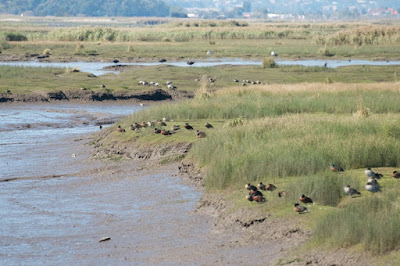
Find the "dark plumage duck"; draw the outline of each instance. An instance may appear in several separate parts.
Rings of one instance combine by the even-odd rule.
[[[161,130],[156,128],[154,128],[154,133],[156,134],[160,134],[161,132]]]
[[[163,126],[167,126],[167,125],[164,121],[158,120],[157,123],[158,125]]]
[[[120,132],[125,132],[125,128],[124,130],[120,125],[117,127],[117,131]]]
[[[175,131],[180,130],[180,125],[173,125],[171,128],[171,130]]]
[[[212,128],[213,128],[213,126],[207,122],[206,124],[205,122],[205,127],[209,129]]]
[[[265,197],[261,195],[248,195],[247,194],[246,199],[252,202],[253,201],[261,203],[261,202],[265,202]]]
[[[367,170],[365,170],[365,174],[369,177],[373,177],[377,179],[381,179],[379,178],[383,177],[383,174],[373,172],[371,169],[372,168],[367,168]]]
[[[165,135],[170,135],[171,134],[169,130],[161,130],[161,134],[167,136]]]
[[[294,206],[294,211],[298,212],[300,214],[307,212],[308,212],[308,211],[307,207],[301,205],[297,203],[295,203]]]
[[[190,123],[185,123],[184,127],[189,130],[193,130],[194,128],[193,127],[188,124]]]
[[[257,185],[258,189],[263,190],[265,191],[266,189],[266,185],[261,182]]]
[[[253,190],[253,191],[257,191],[258,190],[256,186],[252,185],[249,183],[245,185],[245,188],[250,191]]]
[[[141,125],[135,122],[134,124],[133,124],[135,128],[141,128]]]
[[[368,183],[365,185],[366,190],[373,193],[382,191],[380,189],[380,188],[374,185],[370,182],[366,182]]]
[[[103,128],[101,124],[99,127],[100,130]]]
[[[335,164],[333,164],[330,166],[330,170],[333,172],[343,172],[344,170],[344,169],[340,167]]]
[[[148,126],[146,122],[144,121],[142,121],[141,125],[140,123],[141,127],[146,128]]]
[[[164,59],[160,59],[159,62],[162,63],[166,62],[167,60],[163,58]]]
[[[400,178],[400,173],[396,172],[398,171],[393,171],[392,176],[392,177],[398,179],[396,178]]]
[[[272,184],[268,184],[267,186],[266,184],[266,190],[269,191],[274,191],[277,187]]]
[[[202,138],[206,137],[206,133],[202,131],[198,130],[197,129],[196,136],[198,138]]]
[[[344,187],[344,192],[350,196],[351,197],[353,197],[353,195],[361,195],[361,193],[355,189],[350,187],[350,185],[348,185]]]
[[[134,131],[136,128],[134,125],[130,125],[130,130]]]
[[[313,203],[312,199],[308,197],[307,197],[303,194],[299,199],[302,203],[306,204],[310,204]]]
[[[189,65],[192,65],[196,62],[192,61],[187,61],[188,66]]]
[[[380,184],[378,182],[374,177],[370,177],[367,182],[372,183],[370,184],[376,187],[381,188]]]

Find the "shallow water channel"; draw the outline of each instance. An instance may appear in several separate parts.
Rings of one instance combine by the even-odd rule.
[[[118,64],[116,64],[109,62],[52,62],[30,61],[22,61],[20,62],[17,61],[13,62],[0,62],[0,66],[4,65],[7,66],[36,67],[72,68],[78,68],[82,72],[86,72],[91,73],[97,76],[109,73],[113,73],[118,74],[118,71],[106,70],[105,68]],[[181,67],[211,67],[221,65],[262,65],[262,61],[254,59],[226,58],[211,58],[205,59],[192,60],[196,63],[189,65],[185,62],[179,61],[168,61],[164,63],[154,62],[141,62],[119,63],[121,65],[150,66],[159,65],[163,64]],[[362,60],[355,59],[349,60],[331,60],[313,59],[291,60],[283,60],[278,58],[275,60],[277,64],[284,65],[320,66],[324,66],[326,64],[327,67],[333,68],[345,66],[361,65],[387,66],[392,65],[400,65],[400,61],[396,60],[390,61],[384,61]]]
[[[144,264],[152,263],[171,264],[182,262],[175,257],[177,250],[204,242],[205,233],[209,230],[208,220],[193,216],[192,212],[201,195],[195,188],[182,184],[180,179],[173,174],[176,169],[142,169],[140,164],[128,163],[124,165],[102,163],[101,161],[87,161],[89,147],[85,145],[85,138],[89,133],[100,130],[98,124],[111,122],[122,115],[128,114],[144,108],[134,104],[100,104],[42,103],[40,104],[0,104],[0,181],[0,219],[1,223],[0,238],[0,265],[77,265]],[[98,242],[102,237],[111,237],[110,241]]]

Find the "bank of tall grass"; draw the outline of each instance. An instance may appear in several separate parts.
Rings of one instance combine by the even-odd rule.
[[[351,29],[342,30],[337,32],[330,36],[321,36],[317,38],[317,43],[321,44],[340,45],[355,45],[359,46],[366,45],[383,45],[400,44],[400,26],[374,26],[370,25],[368,26],[363,26]]]
[[[150,109],[143,112],[132,114],[131,120],[142,121],[151,118],[161,118],[165,116],[178,120],[215,119],[233,119],[241,117],[248,119],[270,116],[278,116],[286,114],[309,113],[348,114],[356,113],[360,102],[374,114],[385,113],[396,113],[400,112],[400,106],[397,101],[400,96],[400,84],[396,83],[370,84],[318,84],[310,84],[280,85],[276,84],[268,86],[240,87],[225,89],[212,93],[210,97],[194,100],[196,101],[183,101],[176,105],[163,105],[155,106]]]
[[[364,197],[355,202],[346,206],[342,209],[337,209],[321,218],[317,225],[314,235],[315,239],[321,244],[336,247],[348,247],[356,245],[361,245],[362,249],[370,251],[376,254],[384,254],[398,247],[400,243],[399,195],[397,191],[384,193],[370,197]]]
[[[236,127],[227,127],[214,133],[212,138],[194,144],[190,156],[208,169],[206,183],[207,187],[222,188],[236,184],[256,181],[271,177],[301,176],[316,174],[327,170],[330,164],[336,163],[347,169],[383,166],[390,166],[394,167],[400,165],[400,145],[399,138],[388,135],[384,129],[388,125],[398,128],[400,120],[398,116],[384,115],[377,115],[368,119],[349,116],[333,117],[329,115],[283,115],[283,116],[253,120]]]

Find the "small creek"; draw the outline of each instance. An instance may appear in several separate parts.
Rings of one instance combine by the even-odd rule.
[[[113,73],[118,74],[119,72],[104,69],[117,64],[106,62],[51,62],[29,61],[23,61],[19,62],[15,61],[16,62],[0,62],[0,65],[28,67],[42,67],[65,68],[79,68],[81,72],[86,72],[91,73],[97,76],[109,73]],[[196,63],[189,65],[185,62],[179,61],[174,61],[162,63],[156,62],[141,62],[119,63],[121,65],[148,66],[161,65],[169,65],[181,67],[211,67],[221,65],[260,65],[263,63],[259,60],[254,60],[234,58],[211,58],[205,59],[192,60]],[[326,62],[327,67],[335,68],[337,67],[357,65],[387,66],[392,65],[400,65],[400,61],[397,60],[393,61],[383,61],[361,60],[354,59],[350,60],[324,60],[320,59],[300,60],[282,60],[278,58],[276,60],[277,64],[286,65],[318,66],[324,66]]]

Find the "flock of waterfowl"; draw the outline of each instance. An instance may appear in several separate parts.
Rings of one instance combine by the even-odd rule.
[[[253,201],[260,203],[265,202],[266,200],[263,194],[260,190],[267,191],[274,191],[277,187],[272,184],[265,185],[261,181],[257,186],[257,187],[249,183],[244,186],[249,192],[246,199],[252,202]],[[368,178],[367,182],[365,186],[366,190],[372,193],[379,192],[381,191],[381,187],[377,181],[383,177],[383,174],[377,173],[371,170],[371,168],[367,168],[365,171],[365,174]],[[357,190],[349,185],[344,186],[344,192],[351,197],[359,195],[361,197],[361,193]],[[300,214],[308,212],[308,208],[295,202],[294,207],[294,211]],[[312,199],[303,194],[299,199],[299,201],[305,204],[314,204]],[[344,169],[340,167],[333,163],[330,167],[331,172],[344,172]],[[396,179],[400,179],[400,175],[397,171],[393,171],[392,177]],[[287,193],[286,191],[278,191],[278,197],[286,197]]]
[[[167,127],[167,122],[170,120],[166,117],[165,116],[162,120],[152,121],[147,122],[143,121],[144,122],[138,123],[136,122],[130,125],[130,130],[139,133],[142,129],[147,128],[153,128],[153,132],[156,134],[160,134],[166,136],[174,134],[179,130],[181,129],[180,125],[172,125],[170,130],[160,127]],[[206,137],[206,133],[204,131],[200,130],[196,130],[196,137],[198,138],[202,138]],[[183,126],[186,130],[194,130],[194,129],[190,124],[186,122]],[[204,125],[205,128],[210,129],[214,128],[210,123],[206,122]],[[119,125],[116,130],[119,132],[126,132],[126,130]]]

